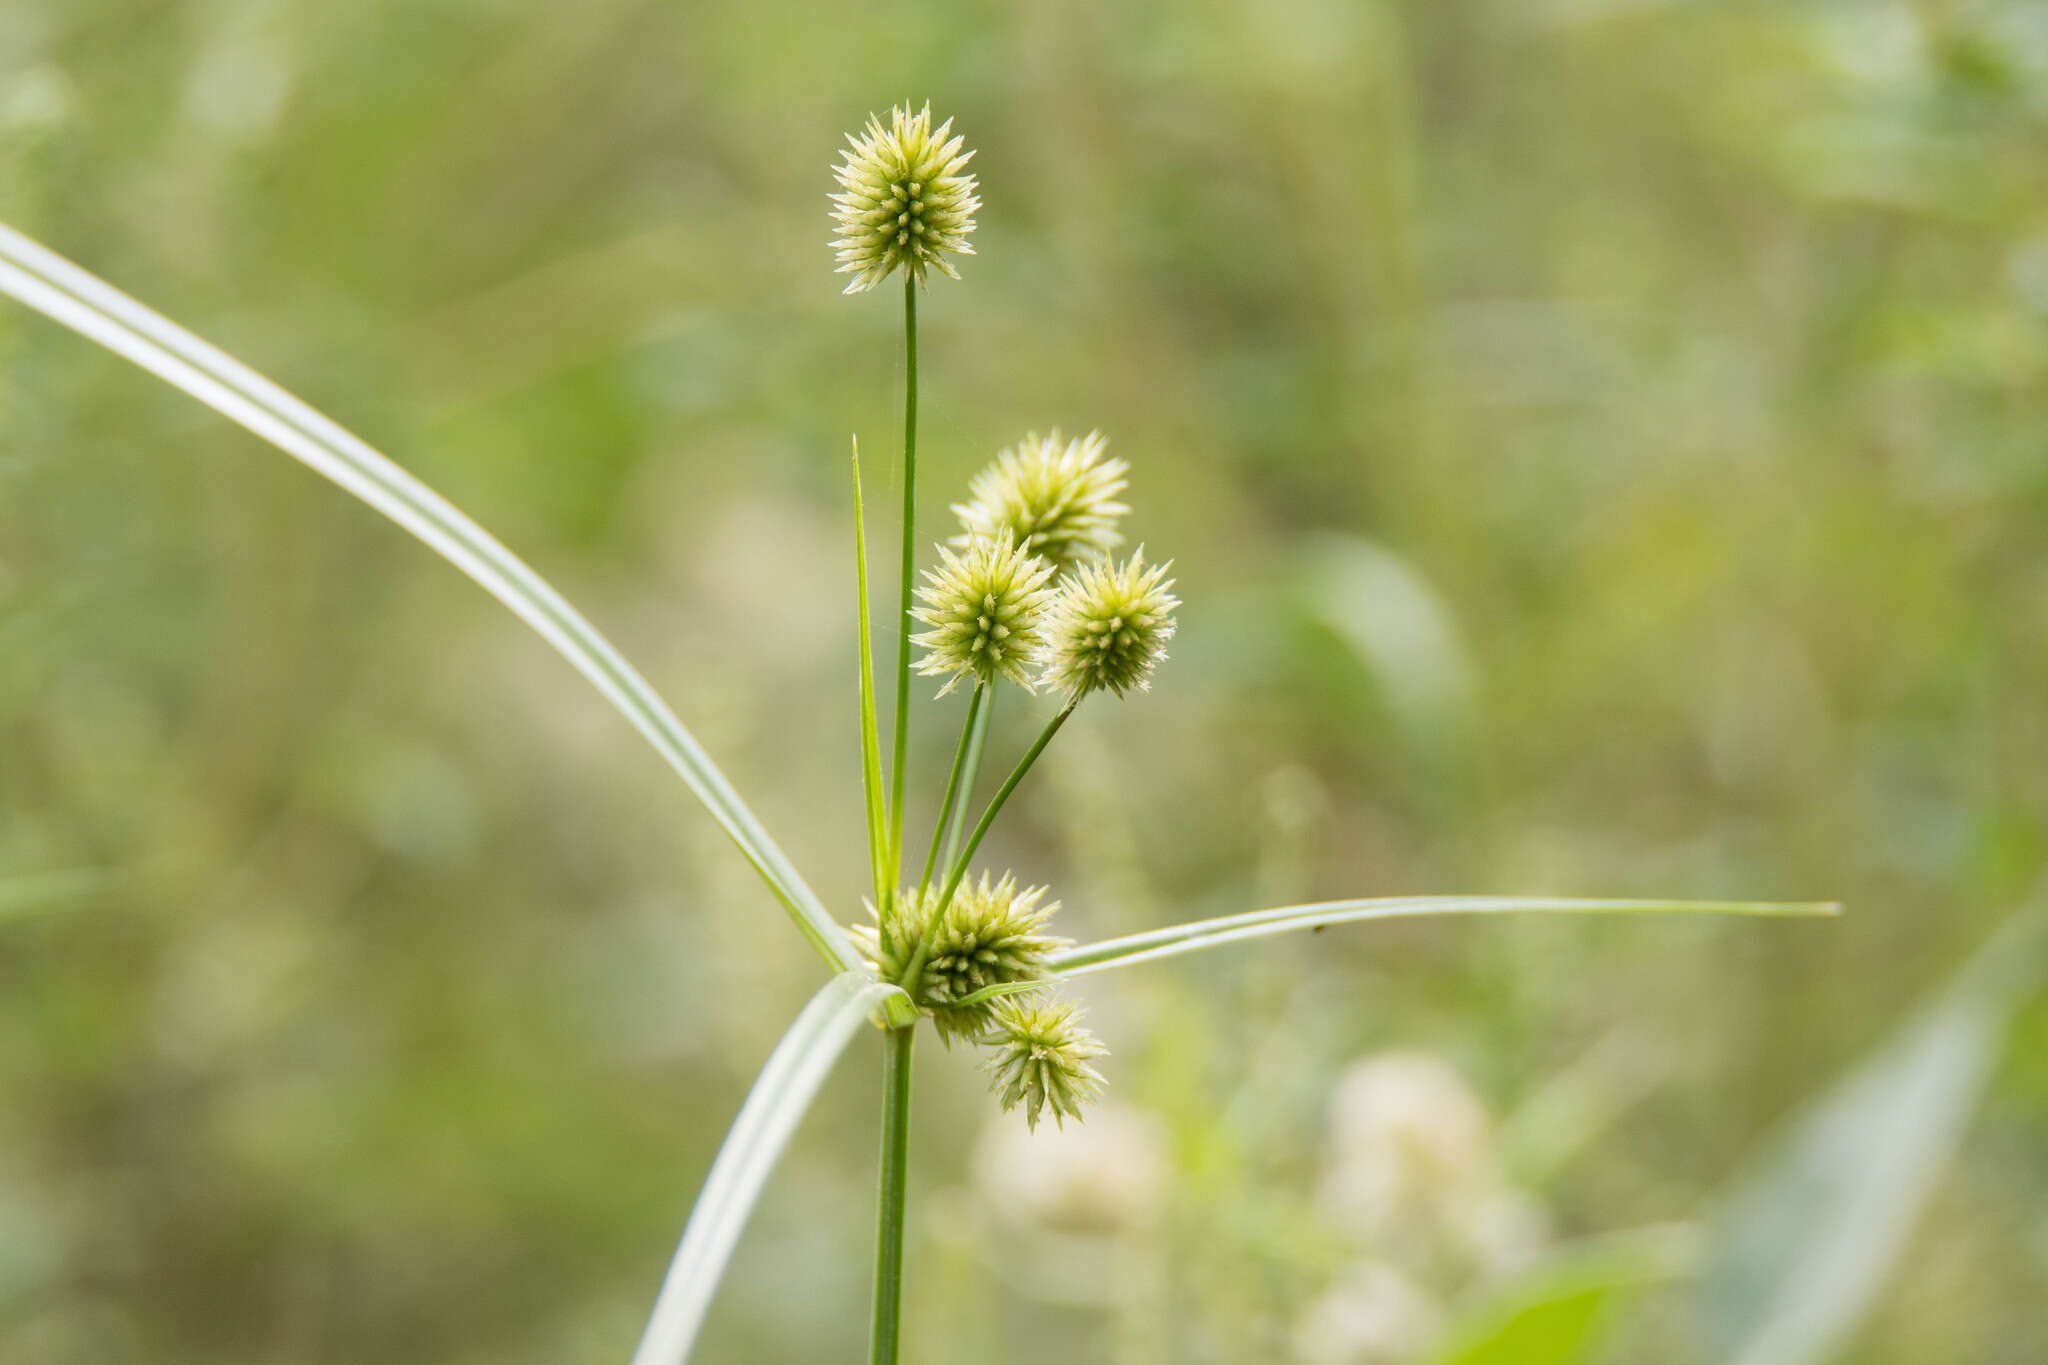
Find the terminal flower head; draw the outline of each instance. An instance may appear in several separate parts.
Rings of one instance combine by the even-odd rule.
[[[892,108],[887,126],[872,115],[862,136],[850,136],[835,175],[841,190],[830,197],[838,234],[834,242],[840,272],[854,275],[844,293],[865,292],[900,267],[921,285],[928,266],[958,279],[948,255],[973,253],[966,240],[975,227],[974,214],[980,206],[976,177],[964,169],[974,153],[964,150],[961,136],[950,136],[951,120],[933,128],[929,103],[913,114],[907,105]]]

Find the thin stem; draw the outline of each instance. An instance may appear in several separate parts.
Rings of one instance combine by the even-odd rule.
[[[960,800],[955,804],[947,830],[943,859],[939,866],[950,867],[954,864],[972,793],[977,780],[993,709],[995,693],[992,687],[976,720],[970,740],[965,771],[962,779]]]
[[[915,1030],[913,1026],[891,1030],[886,1036],[884,1057],[882,1135],[870,1365],[896,1365],[899,1355],[903,1257],[911,1087],[911,1061]]]
[[[932,915],[926,922],[926,929],[900,984],[914,1001],[917,997],[917,985],[929,953],[931,933],[941,921],[966,873],[968,866],[993,822],[1011,794],[1079,704],[1080,697],[1077,693],[1047,725],[993,797],[952,869],[943,892]]]
[[[861,735],[864,795],[875,906],[886,907],[886,814],[882,790],[876,712],[867,559],[858,441],[853,440],[852,461],[856,546],[859,646]]]
[[[956,827],[955,810],[966,805],[962,795],[962,779],[980,721],[994,690],[989,683],[978,681],[974,688],[939,815],[934,827],[930,849],[921,877],[916,904],[921,905],[930,885],[941,847],[942,837],[949,825]]]
[[[894,744],[890,808],[890,888],[900,879],[901,851],[908,738],[911,615],[914,569],[917,389],[917,333],[915,278],[908,271],[904,271],[905,393],[901,575],[897,622],[898,642]]]

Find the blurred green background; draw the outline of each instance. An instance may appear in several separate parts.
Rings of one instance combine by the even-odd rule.
[[[463,506],[581,605],[673,702],[835,909],[856,917],[862,870],[846,441],[864,438],[878,560],[887,564],[901,380],[895,291],[843,299],[827,250],[829,169],[842,133],[894,100],[930,98],[980,150],[980,252],[924,297],[922,523],[935,539],[971,471],[1028,429],[1101,427],[1132,468],[1130,537],[1177,564],[1183,628],[1151,695],[1082,709],[991,843],[993,860],[1053,885],[1079,938],[1298,899],[1427,891],[1842,898],[1841,922],[1426,922],[1348,930],[1091,979],[1076,991],[1114,1048],[1112,1105],[1064,1142],[1025,1142],[961,1051],[920,1053],[908,1342],[917,1361],[1434,1361],[1546,1257],[1640,1228],[1592,1345],[1497,1359],[1722,1361],[1743,1308],[1686,1280],[1688,1234],[1770,1161],[1774,1133],[1876,1047],[2034,892],[2048,845],[2048,12],[2031,3],[1219,0],[811,7],[776,0],[12,0],[0,9],[0,214],[330,412]],[[819,971],[766,892],[670,773],[561,660],[470,583],[361,506],[159,382],[10,304],[0,307],[0,892],[22,912],[0,921],[0,1361],[625,1361],[724,1124]],[[2048,1359],[2048,1011],[2025,971],[2020,1011],[1976,1059],[1928,1064],[1961,1150],[1941,1169],[1942,1142],[1873,1180],[1929,1193],[1880,1295],[1851,1311],[1833,1359],[1874,1364]],[[878,1050],[859,1040],[778,1175],[714,1313],[704,1360],[854,1360],[866,1324]],[[928,821],[964,698],[920,706],[913,831]],[[1795,1217],[1728,1274],[1755,1301],[1816,1224]],[[1910,1124],[1840,1124],[1822,1169],[1846,1171]],[[1005,763],[1046,713],[1013,697],[994,732]],[[1850,1269],[1838,1247],[1792,1295],[1809,1306]]]

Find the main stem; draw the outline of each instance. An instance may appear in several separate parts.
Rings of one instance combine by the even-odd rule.
[[[899,1355],[912,1052],[914,1025],[891,1030],[885,1037],[882,1134],[870,1365],[897,1365]]]
[[[917,337],[915,276],[904,270],[905,368],[905,399],[901,571],[897,621],[898,643],[893,765],[891,783],[889,856],[891,894],[900,877],[908,736],[911,616],[915,544],[916,427],[917,411]]]

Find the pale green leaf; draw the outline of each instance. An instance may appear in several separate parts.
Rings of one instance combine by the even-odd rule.
[[[856,968],[860,960],[842,930],[689,732],[646,682],[586,620],[528,567],[449,503],[374,449],[263,377],[83,270],[12,230],[0,225],[0,290],[133,362],[245,427],[384,514],[477,581],[557,649],[634,725],[710,809],[820,954],[839,970]]]
[[[1425,896],[1335,901],[1282,907],[1188,923],[1067,949],[1049,959],[1058,975],[1075,976],[1269,936],[1363,921],[1424,916],[1529,913],[1602,914],[1707,914],[1753,916],[1826,916],[1840,913],[1837,904],[1818,902],[1752,902],[1463,896]]]
[[[692,1210],[631,1365],[679,1365],[688,1358],[716,1288],[766,1180],[844,1048],[871,1016],[902,992],[867,975],[849,972],[832,979],[813,997],[777,1045],[756,1080],[720,1148]]]

